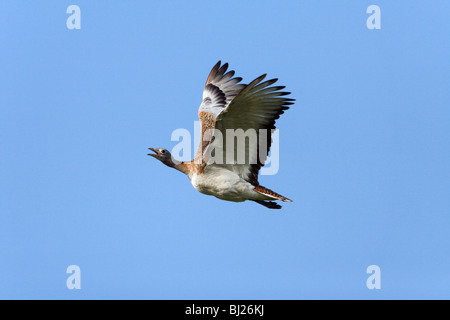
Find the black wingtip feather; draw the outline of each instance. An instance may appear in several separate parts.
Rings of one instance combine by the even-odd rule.
[[[225,63],[225,64],[221,66],[219,70],[217,71],[217,75],[223,76],[228,68],[228,63]]]

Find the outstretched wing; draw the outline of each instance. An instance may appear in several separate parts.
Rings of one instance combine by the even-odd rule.
[[[243,84],[237,84],[243,79],[239,77],[232,78],[235,73],[233,70],[226,72],[228,68],[228,62],[221,66],[221,61],[219,61],[212,69],[207,79],[203,93],[203,100],[199,109],[199,118],[201,122],[201,140],[195,156],[194,160],[199,161],[203,161],[203,154],[206,148],[211,141],[211,133],[215,126],[216,118],[223,110],[227,108],[229,104],[238,93],[247,86]]]
[[[215,91],[215,100],[219,102],[209,109],[214,116],[214,128],[222,133],[222,139],[211,138],[209,143],[203,151],[203,156],[208,164],[220,165],[235,172],[242,178],[256,186],[258,185],[258,172],[265,162],[272,142],[271,135],[275,127],[275,122],[285,110],[289,109],[288,105],[293,104],[294,99],[286,98],[290,93],[281,91],[285,86],[272,86],[278,79],[263,81],[267,75],[264,74],[253,81],[235,95],[230,102],[225,98],[221,97],[220,92]],[[230,137],[226,134],[230,132],[244,134],[244,141],[239,144],[239,138]],[[222,158],[222,164],[217,163],[218,158]],[[217,156],[218,152],[222,152],[221,156]]]

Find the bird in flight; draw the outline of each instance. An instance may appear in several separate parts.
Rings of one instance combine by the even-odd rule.
[[[155,153],[148,154],[168,166],[176,169],[187,175],[195,189],[204,194],[211,195],[223,200],[238,202],[250,200],[271,209],[280,209],[281,207],[276,201],[292,202],[293,201],[271,190],[260,185],[258,181],[258,174],[267,159],[272,140],[271,136],[275,128],[275,121],[296,100],[285,97],[291,92],[283,92],[284,86],[272,86],[278,79],[264,81],[266,74],[260,76],[247,85],[241,84],[242,78],[234,77],[235,71],[227,71],[228,63],[222,64],[220,60],[212,69],[207,79],[203,94],[203,99],[198,112],[201,124],[201,138],[199,146],[193,160],[184,162],[175,160],[169,151],[163,148],[148,148]],[[239,142],[239,134],[244,137]],[[230,131],[233,135],[229,136]]]

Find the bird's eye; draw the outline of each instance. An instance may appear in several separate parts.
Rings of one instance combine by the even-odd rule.
[[[166,153],[166,150],[161,150],[161,153],[164,154]]]

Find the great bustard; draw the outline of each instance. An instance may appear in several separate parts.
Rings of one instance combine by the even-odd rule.
[[[168,150],[161,148],[149,148],[155,154],[149,154],[163,163],[184,173],[188,176],[192,184],[199,192],[225,200],[237,202],[251,200],[272,209],[281,209],[280,205],[270,200],[279,200],[287,202],[291,200],[259,185],[258,178],[259,171],[266,161],[272,140],[271,136],[275,126],[275,121],[293,103],[294,99],[283,97],[291,93],[281,91],[285,86],[272,86],[278,79],[273,79],[262,82],[266,76],[265,74],[257,78],[247,85],[243,84],[238,84],[243,78],[234,77],[235,71],[227,71],[228,63],[221,65],[220,60],[212,69],[207,79],[203,94],[203,100],[199,109],[199,116],[201,123],[201,140],[193,161],[181,162],[174,159]],[[241,128],[240,132],[247,132],[252,129],[257,138],[240,145],[235,143],[235,137],[230,138],[231,144],[227,142],[226,137],[230,130],[235,132]],[[240,152],[239,148],[245,148],[244,157],[239,159],[235,156]]]

